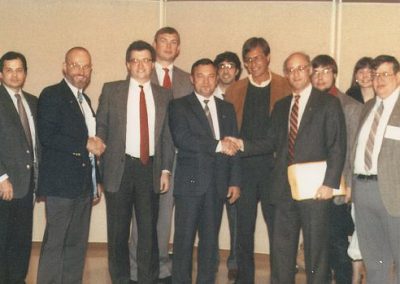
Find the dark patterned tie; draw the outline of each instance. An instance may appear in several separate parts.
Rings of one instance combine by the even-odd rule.
[[[364,155],[365,170],[368,172],[372,167],[372,156],[373,152],[376,133],[382,113],[383,113],[384,106],[383,105],[383,101],[382,101],[376,110],[375,113],[373,121],[371,127],[367,142]]]
[[[290,122],[289,133],[288,146],[289,164],[292,164],[294,160],[294,150],[295,140],[297,135],[298,125],[298,120],[299,100],[300,96],[299,95],[295,95],[294,97],[295,101],[292,107],[291,113],[290,116]]]
[[[31,155],[33,155],[33,147],[31,131],[29,125],[29,123],[26,111],[22,101],[21,95],[19,94],[15,94],[15,96],[17,99],[17,106],[20,119],[28,144],[29,147],[31,152]]]
[[[163,87],[169,89],[171,89],[172,85],[170,76],[169,75],[169,69],[167,68],[163,68],[164,72],[165,72],[163,82]]]
[[[144,91],[142,85],[139,85],[140,89],[140,159],[143,165],[147,164],[149,160],[149,136],[148,121],[148,117],[146,103]]]
[[[213,125],[213,123],[209,107],[208,106],[209,100],[204,100],[205,105],[204,110],[205,113],[210,127],[212,133],[214,138],[215,138],[215,133]]]

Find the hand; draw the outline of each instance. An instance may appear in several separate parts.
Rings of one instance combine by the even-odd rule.
[[[228,140],[234,143],[239,150],[243,152],[244,150],[244,143],[242,139],[230,136],[226,136],[228,137],[224,137]]]
[[[351,201],[352,194],[351,189],[351,187],[346,187],[345,201],[346,203],[350,203]]]
[[[229,201],[230,204],[232,204],[236,202],[236,201],[240,196],[240,188],[237,186],[231,186],[228,188],[228,192],[227,197]]]
[[[171,176],[169,172],[163,171],[161,175],[160,182],[160,193],[165,193],[169,191],[170,187],[170,176]]]
[[[92,201],[92,205],[94,206],[100,203],[102,195],[102,194],[104,191],[103,185],[101,184],[97,184],[97,193],[94,197]]]
[[[101,138],[100,138],[96,136],[92,136],[94,137],[89,137],[87,143],[86,147],[88,151],[98,157],[99,157],[102,155],[106,148],[106,146]]]
[[[221,152],[226,155],[231,156],[235,155],[236,153],[239,149],[237,146],[237,145],[227,138],[225,138],[221,140],[221,145],[222,147]]]
[[[8,178],[1,182],[0,183],[0,198],[6,201],[11,201],[13,198],[13,187],[11,183]]]
[[[332,198],[333,196],[333,189],[330,187],[323,185],[317,190],[317,192],[314,198],[318,200],[327,200]]]

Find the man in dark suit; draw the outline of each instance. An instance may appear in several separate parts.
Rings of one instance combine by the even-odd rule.
[[[243,139],[250,140],[265,138],[270,126],[271,113],[276,102],[281,98],[289,94],[290,90],[286,80],[279,75],[272,72],[269,67],[271,57],[269,44],[264,38],[252,37],[243,44],[242,53],[242,58],[249,76],[232,84],[225,93],[225,99],[234,105],[240,135]],[[264,219],[267,225],[269,241],[271,243],[272,239],[274,211],[270,196],[271,188],[269,179],[273,165],[273,154],[265,154],[257,156],[242,158],[243,195],[237,204],[238,210],[238,266],[239,270],[238,279],[239,283],[249,284],[254,283],[254,236],[258,203],[260,202]],[[271,245],[269,254],[272,255]]]
[[[335,85],[338,68],[334,59],[328,55],[317,55],[311,62],[313,70],[311,78],[313,87],[338,98],[341,104],[345,116],[347,140],[346,160],[343,172],[348,193],[348,197],[350,196],[352,175],[350,169],[350,155],[352,151],[351,147],[354,143],[357,128],[362,107],[362,104],[340,91]],[[330,235],[329,250],[329,265],[333,273],[333,277],[337,283],[348,284],[352,284],[352,263],[347,251],[349,244],[348,237],[352,235],[354,227],[350,212],[350,205],[345,202],[345,196],[335,196],[330,211],[330,226],[329,231]]]
[[[367,284],[378,283],[393,283],[393,273],[398,284],[400,277],[399,263],[400,259],[400,194],[400,158],[400,64],[395,57],[388,55],[380,55],[373,60],[372,65],[373,86],[376,94],[375,98],[368,101],[363,109],[357,133],[357,137],[351,159],[353,176],[353,198],[355,207],[357,231],[361,253],[366,267],[367,279]]]
[[[238,157],[235,153],[237,149],[230,141],[222,140],[226,136],[237,136],[237,129],[234,111],[231,105],[212,96],[217,84],[217,75],[216,68],[210,59],[201,59],[192,64],[191,77],[195,92],[188,96],[172,101],[170,105],[170,122],[171,132],[176,146],[178,150],[174,192],[175,202],[175,228],[172,283],[192,283],[192,253],[195,236],[197,231],[199,235],[197,279],[196,283],[210,284],[215,282],[218,247],[218,230],[221,220],[223,204],[227,198],[233,204],[240,195],[240,167]]]
[[[161,86],[167,89],[171,89],[174,99],[182,97],[192,92],[193,87],[190,81],[190,74],[186,72],[174,65],[174,61],[178,57],[180,50],[180,36],[177,30],[172,27],[163,27],[156,32],[154,39],[153,46],[156,52],[156,58],[155,65],[151,74],[151,82],[156,85]],[[172,263],[169,254],[169,246],[171,231],[171,227],[173,208],[173,176],[171,177],[170,190],[160,195],[159,200],[159,205],[157,225],[157,232],[159,251],[159,263],[160,267],[159,278],[166,283],[170,282],[172,270]],[[137,280],[137,263],[136,259],[137,245],[137,226],[135,220],[135,210],[133,209],[133,215],[131,237],[130,244],[131,280]]]
[[[135,41],[128,48],[126,54],[126,64],[129,75],[128,79],[104,84],[97,114],[97,135],[106,142],[107,148],[101,162],[101,166],[106,198],[109,263],[109,270],[113,283],[129,283],[130,277],[129,249],[128,244],[133,205],[134,206],[138,233],[137,260],[138,283],[155,283],[159,275],[158,252],[156,226],[158,207],[158,193],[163,193],[169,190],[169,181],[174,158],[174,147],[169,129],[167,108],[172,96],[171,91],[150,83],[150,76],[154,67],[155,51],[151,45],[143,41]]]
[[[27,63],[24,55],[11,51],[4,54],[0,59],[0,76],[2,83],[0,87],[0,135],[1,139],[0,156],[0,284],[11,284],[24,283],[28,268],[31,249],[32,230],[33,196],[37,172],[38,150],[38,142],[36,134],[36,116],[37,98],[22,90],[27,74]]]
[[[290,55],[284,62],[284,72],[292,89],[293,95],[285,98],[276,103],[271,120],[271,129],[265,139],[239,141],[238,146],[244,151],[243,155],[249,156],[274,151],[276,156],[275,166],[272,173],[272,182],[271,201],[275,206],[275,214],[274,223],[279,225],[274,228],[272,246],[273,253],[272,258],[271,284],[286,284],[295,283],[296,257],[300,229],[303,229],[307,283],[329,283],[328,276],[329,267],[328,263],[329,233],[329,210],[334,189],[339,188],[340,181],[346,154],[346,129],[344,116],[339,100],[311,87],[310,77],[312,73],[309,56],[299,51]],[[295,201],[292,197],[288,177],[288,165],[313,162],[326,161],[327,167],[322,185],[317,189],[314,199]]]
[[[104,149],[104,145],[101,140],[95,137],[95,120],[94,113],[90,105],[90,98],[82,93],[89,83],[92,69],[90,53],[83,47],[73,47],[66,54],[63,69],[64,78],[60,83],[45,88],[39,97],[38,110],[38,129],[39,137],[42,147],[42,162],[40,166],[38,196],[46,198],[46,226],[39,263],[37,283],[82,283],[84,263],[87,245],[93,196],[98,194],[94,155],[100,155]]]

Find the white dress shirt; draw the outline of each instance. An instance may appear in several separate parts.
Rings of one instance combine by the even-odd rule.
[[[312,89],[312,85],[310,83],[305,89],[298,94],[293,93],[293,97],[291,101],[291,104],[289,114],[289,118],[288,129],[290,129],[290,119],[291,111],[295,102],[295,95],[300,95],[299,102],[299,106],[297,124],[297,128],[299,128],[301,120],[305,110],[305,108],[311,94]]]
[[[205,104],[204,100],[209,100],[208,105],[210,112],[212,120],[214,130],[215,138],[216,140],[220,140],[220,131],[219,126],[218,117],[215,100],[214,96],[212,94],[211,96],[207,98],[202,96],[195,92],[197,98],[201,104],[201,105],[204,110]]]
[[[36,145],[36,141],[35,136],[36,138],[35,130],[35,126],[33,116],[30,108],[21,89],[16,93],[5,85],[3,83],[3,85],[6,89],[15,107],[17,112],[18,112],[18,106],[17,99],[15,96],[18,92],[21,96],[22,103],[25,109],[28,119],[29,126],[32,138],[32,143],[34,158],[34,160],[35,164],[37,160]],[[7,173],[6,173],[0,176],[0,182],[2,182],[7,179],[9,177]]]
[[[383,100],[377,96],[375,104],[371,110],[363,125],[361,129],[357,140],[356,149],[356,153],[354,165],[354,174],[373,175],[377,175],[378,171],[377,167],[378,159],[379,154],[386,129],[390,116],[397,101],[399,96],[400,88],[397,88],[393,93]],[[364,159],[366,146],[373,121],[374,119],[375,113],[382,101],[383,103],[383,112],[379,121],[375,137],[374,145],[372,155],[372,167],[368,172],[365,168],[365,163]]]
[[[224,100],[223,93],[224,95],[224,93],[220,87],[219,84],[215,89],[213,95],[213,96],[218,98],[222,100]]]
[[[150,81],[143,84],[139,84],[134,78],[130,78],[127,108],[126,137],[126,154],[136,158],[140,158],[140,93],[141,89],[140,89],[139,85],[142,85],[145,96],[148,119],[149,143],[149,156],[154,156],[155,144],[154,134],[155,128],[155,105],[152,91]]]
[[[169,72],[169,76],[172,84],[173,72],[173,64],[171,64],[165,67],[163,67],[160,63],[156,62],[155,63],[155,68],[159,84],[161,85],[159,86],[163,86],[164,79],[165,73],[166,72],[162,69],[164,68],[168,68]]]

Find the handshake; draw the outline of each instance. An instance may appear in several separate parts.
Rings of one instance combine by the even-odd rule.
[[[238,151],[244,151],[244,144],[242,139],[237,138],[229,136],[226,137],[224,137],[221,141],[221,145],[222,147],[220,152],[226,155],[231,156],[235,155]]]

